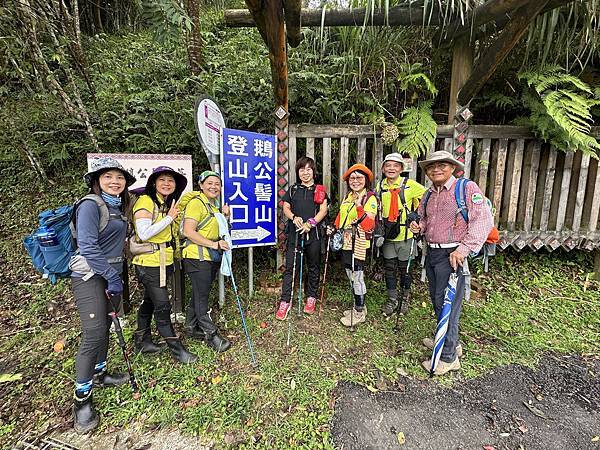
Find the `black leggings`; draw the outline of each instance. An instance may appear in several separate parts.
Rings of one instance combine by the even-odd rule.
[[[109,330],[111,321],[107,313],[112,310],[105,293],[107,282],[103,277],[96,275],[86,281],[76,277],[71,278],[74,297],[81,322],[82,334],[80,345],[76,357],[76,383],[85,383],[93,378],[95,365],[106,361],[109,341]],[[114,304],[118,303],[118,299],[114,299]]]
[[[167,287],[160,287],[160,268],[135,265],[136,275],[138,279],[144,286],[144,298],[138,309],[138,330],[149,330],[153,314],[154,316],[158,332],[164,338],[176,336],[170,319],[171,309]],[[166,269],[168,278],[172,274],[174,266],[170,265]]]
[[[192,302],[196,319],[200,318],[208,313],[209,307],[209,296],[213,282],[217,276],[221,264],[220,262],[204,261],[195,260],[187,258],[183,260],[185,271],[188,275],[192,284]]]
[[[303,263],[307,269],[308,273],[306,291],[306,297],[317,297],[320,275],[321,241],[313,237],[317,234],[311,232],[310,239],[305,240],[303,249],[304,253],[304,259]],[[284,273],[281,297],[281,301],[289,302],[291,293],[294,260],[294,256],[297,255],[296,262],[296,277],[299,277],[300,269],[300,260],[301,238],[297,242],[298,253],[295,252],[296,233],[288,235],[286,255],[286,268]]]

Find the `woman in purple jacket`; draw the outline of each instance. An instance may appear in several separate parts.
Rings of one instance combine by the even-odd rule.
[[[108,374],[107,369],[107,357],[110,321],[108,314],[113,300],[116,304],[123,291],[123,285],[121,276],[124,246],[127,229],[127,220],[124,214],[128,205],[129,196],[126,188],[135,182],[135,178],[124,169],[121,164],[112,158],[105,157],[92,160],[92,170],[83,177],[90,191],[76,206],[75,225],[78,253],[71,259],[72,287],[82,327],[82,338],[76,358],[76,381],[73,410],[75,430],[79,433],[86,433],[98,426],[99,418],[92,405],[92,386],[115,386],[128,382],[128,376],[124,374]]]

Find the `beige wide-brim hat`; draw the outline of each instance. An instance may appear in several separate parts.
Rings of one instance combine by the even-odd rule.
[[[464,170],[464,164],[456,159],[454,158],[452,154],[446,151],[438,151],[430,154],[429,158],[425,160],[418,162],[422,170],[426,170],[428,166],[434,163],[442,162],[446,162],[455,165],[458,170]]]

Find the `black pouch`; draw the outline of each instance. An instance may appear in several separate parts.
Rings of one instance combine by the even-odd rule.
[[[399,221],[391,222],[386,219],[383,219],[384,225],[384,235],[386,240],[392,240],[396,238],[400,233],[400,231],[401,225]]]
[[[222,252],[223,251],[210,248],[207,248],[208,251],[212,262],[221,262],[222,258]]]

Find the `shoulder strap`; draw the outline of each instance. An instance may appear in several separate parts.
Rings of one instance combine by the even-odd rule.
[[[427,189],[424,194],[421,201],[421,204],[423,207],[424,216],[426,217],[427,215],[427,203],[429,199],[431,194],[431,190],[429,189]]]
[[[465,222],[468,223],[468,211],[466,199],[466,186],[469,181],[467,178],[462,177],[457,179],[455,187],[455,199],[457,203],[458,207],[457,213],[461,214]]]
[[[110,214],[107,206],[101,196],[91,193],[83,197],[78,203],[78,205],[85,200],[93,200],[97,205],[99,209],[100,215],[99,228],[99,232],[102,232],[107,226],[111,216],[115,216],[114,214]],[[118,215],[120,219],[122,215]]]
[[[406,205],[405,191],[408,180],[408,177],[404,177],[400,188],[400,200],[402,205],[405,210],[408,210],[407,203]]]
[[[199,230],[203,228],[211,219],[215,217],[215,216],[211,209],[202,199],[199,194],[196,198],[204,205],[208,213],[208,216],[204,218],[201,222],[199,222],[197,226],[197,230]]]

